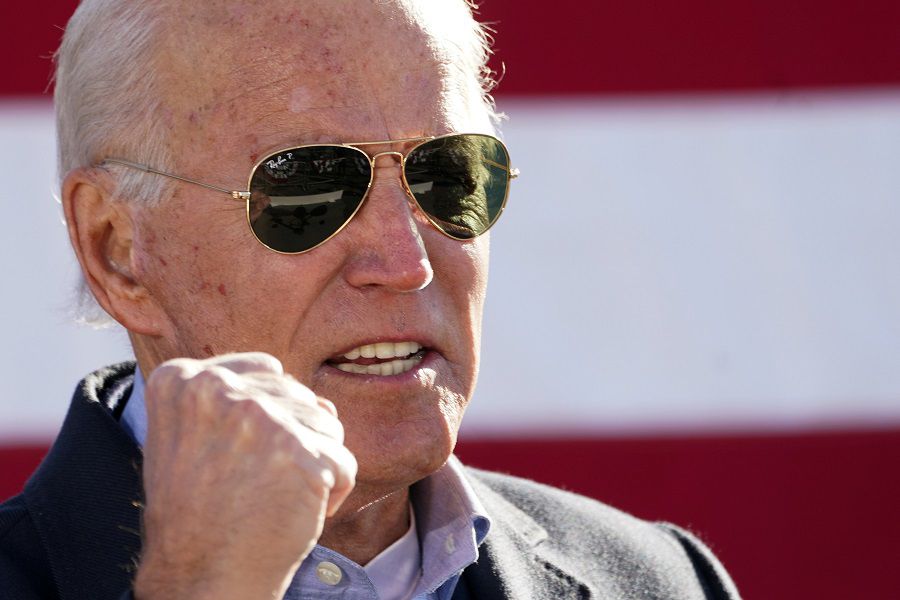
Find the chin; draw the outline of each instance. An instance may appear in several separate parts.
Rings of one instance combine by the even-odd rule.
[[[469,378],[425,371],[412,378],[393,382],[370,378],[357,382],[358,377],[346,378],[344,374],[334,373],[335,377],[327,377],[313,390],[334,402],[345,432],[345,445],[355,456],[358,464],[357,485],[373,488],[372,493],[387,493],[410,485],[431,474],[443,466],[455,448],[459,426],[468,400]]]
[[[371,427],[361,432],[347,430],[345,444],[357,458],[358,466],[357,483],[390,490],[406,487],[430,475],[442,467],[453,452],[457,438],[458,422],[448,422],[442,418],[425,422],[420,420],[393,423],[382,428]]]

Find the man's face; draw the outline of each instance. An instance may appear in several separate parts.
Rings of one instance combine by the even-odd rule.
[[[201,357],[235,351],[265,351],[279,358],[288,372],[336,405],[347,433],[346,443],[360,462],[359,482],[377,485],[406,484],[435,470],[448,456],[477,374],[482,307],[487,279],[488,236],[464,243],[439,233],[407,199],[395,158],[383,157],[376,162],[374,181],[364,206],[342,232],[318,248],[302,255],[280,255],[260,245],[247,226],[244,204],[194,186],[178,185],[176,196],[154,208],[140,210],[134,240],[135,273],[162,309],[164,336],[142,340],[144,369],[175,356]],[[476,81],[459,67],[470,42],[461,2],[379,3],[325,0],[273,10],[270,3],[204,3],[202,9],[182,9],[172,19],[160,64],[167,89],[166,125],[170,129],[177,173],[233,189],[245,189],[250,168],[262,155],[285,146],[322,142],[382,140],[458,132],[492,132]],[[390,377],[348,373],[335,367],[335,360],[357,348],[379,342],[414,342],[427,350],[423,360],[407,371]],[[371,154],[403,147],[364,147]]]

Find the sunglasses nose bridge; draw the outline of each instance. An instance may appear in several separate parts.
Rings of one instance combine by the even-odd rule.
[[[385,151],[371,155],[370,159],[374,177],[375,164],[378,158],[384,156],[391,156],[396,158],[400,168],[400,177],[403,187],[410,199],[414,202],[415,201],[409,188],[405,178],[405,167],[406,155],[398,151]]]
[[[402,152],[395,151],[385,151],[371,155],[370,161],[372,162],[373,169],[378,158],[384,156],[393,156],[397,158],[399,164],[402,166],[405,158]]]

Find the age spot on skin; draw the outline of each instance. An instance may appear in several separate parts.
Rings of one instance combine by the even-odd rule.
[[[168,262],[162,257],[158,257],[159,262],[165,267],[166,266],[168,266]]]
[[[226,296],[227,294],[226,288],[223,282],[217,287],[218,291],[222,296]]]
[[[164,123],[170,130],[175,128],[175,113],[172,109],[168,108],[164,108],[160,110],[161,115],[161,119]]]
[[[312,97],[308,90],[303,87],[296,87],[291,93],[289,104],[289,110],[294,113],[298,113],[312,105]]]
[[[244,147],[250,149],[249,158],[250,161],[255,164],[260,156],[259,141],[258,136],[253,134],[249,134],[244,139]]]
[[[204,345],[202,349],[206,356],[209,357],[213,356],[214,354],[213,350],[210,345]]]

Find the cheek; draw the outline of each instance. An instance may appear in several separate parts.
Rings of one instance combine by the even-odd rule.
[[[453,329],[449,334],[455,339],[453,356],[449,357],[454,364],[460,390],[467,396],[471,393],[478,370],[482,324],[482,318],[488,278],[489,248],[489,239],[486,234],[474,240],[462,243],[446,238],[445,252],[439,255],[437,260],[432,260],[438,282],[448,303],[442,308],[449,321],[452,317]],[[449,402],[448,409],[452,408],[453,402]]]
[[[468,289],[468,299],[471,342],[471,358],[472,368],[470,389],[466,395],[468,399],[474,391],[474,386],[477,379],[479,369],[483,311],[487,288],[489,265],[489,234],[484,234],[465,249],[471,261],[472,268],[470,285]],[[460,409],[464,411],[464,404]],[[458,419],[462,416],[460,412]]]
[[[226,236],[209,236],[209,230],[234,225],[208,222],[201,213],[182,210],[174,202],[148,211],[134,240],[133,253],[134,274],[157,304],[161,307],[172,327],[170,342],[184,354],[211,354],[203,350],[212,334],[232,329],[233,314],[230,309],[231,298],[239,288],[235,276],[244,271],[241,257]],[[193,340],[204,339],[203,343],[195,348]]]
[[[452,275],[455,279],[454,288],[459,296],[455,301],[464,303],[468,310],[469,319],[472,324],[475,344],[479,343],[482,314],[487,288],[489,265],[489,234],[485,234],[474,240],[460,245],[461,258],[456,261],[456,268],[451,269]]]
[[[198,240],[185,235],[181,231],[160,227],[146,236],[141,242],[134,246],[140,270],[138,275],[150,292],[159,302],[166,304],[179,300],[184,300],[198,294],[204,296],[216,291],[221,286],[225,292],[226,282],[218,280],[216,269],[207,264],[206,255]]]

